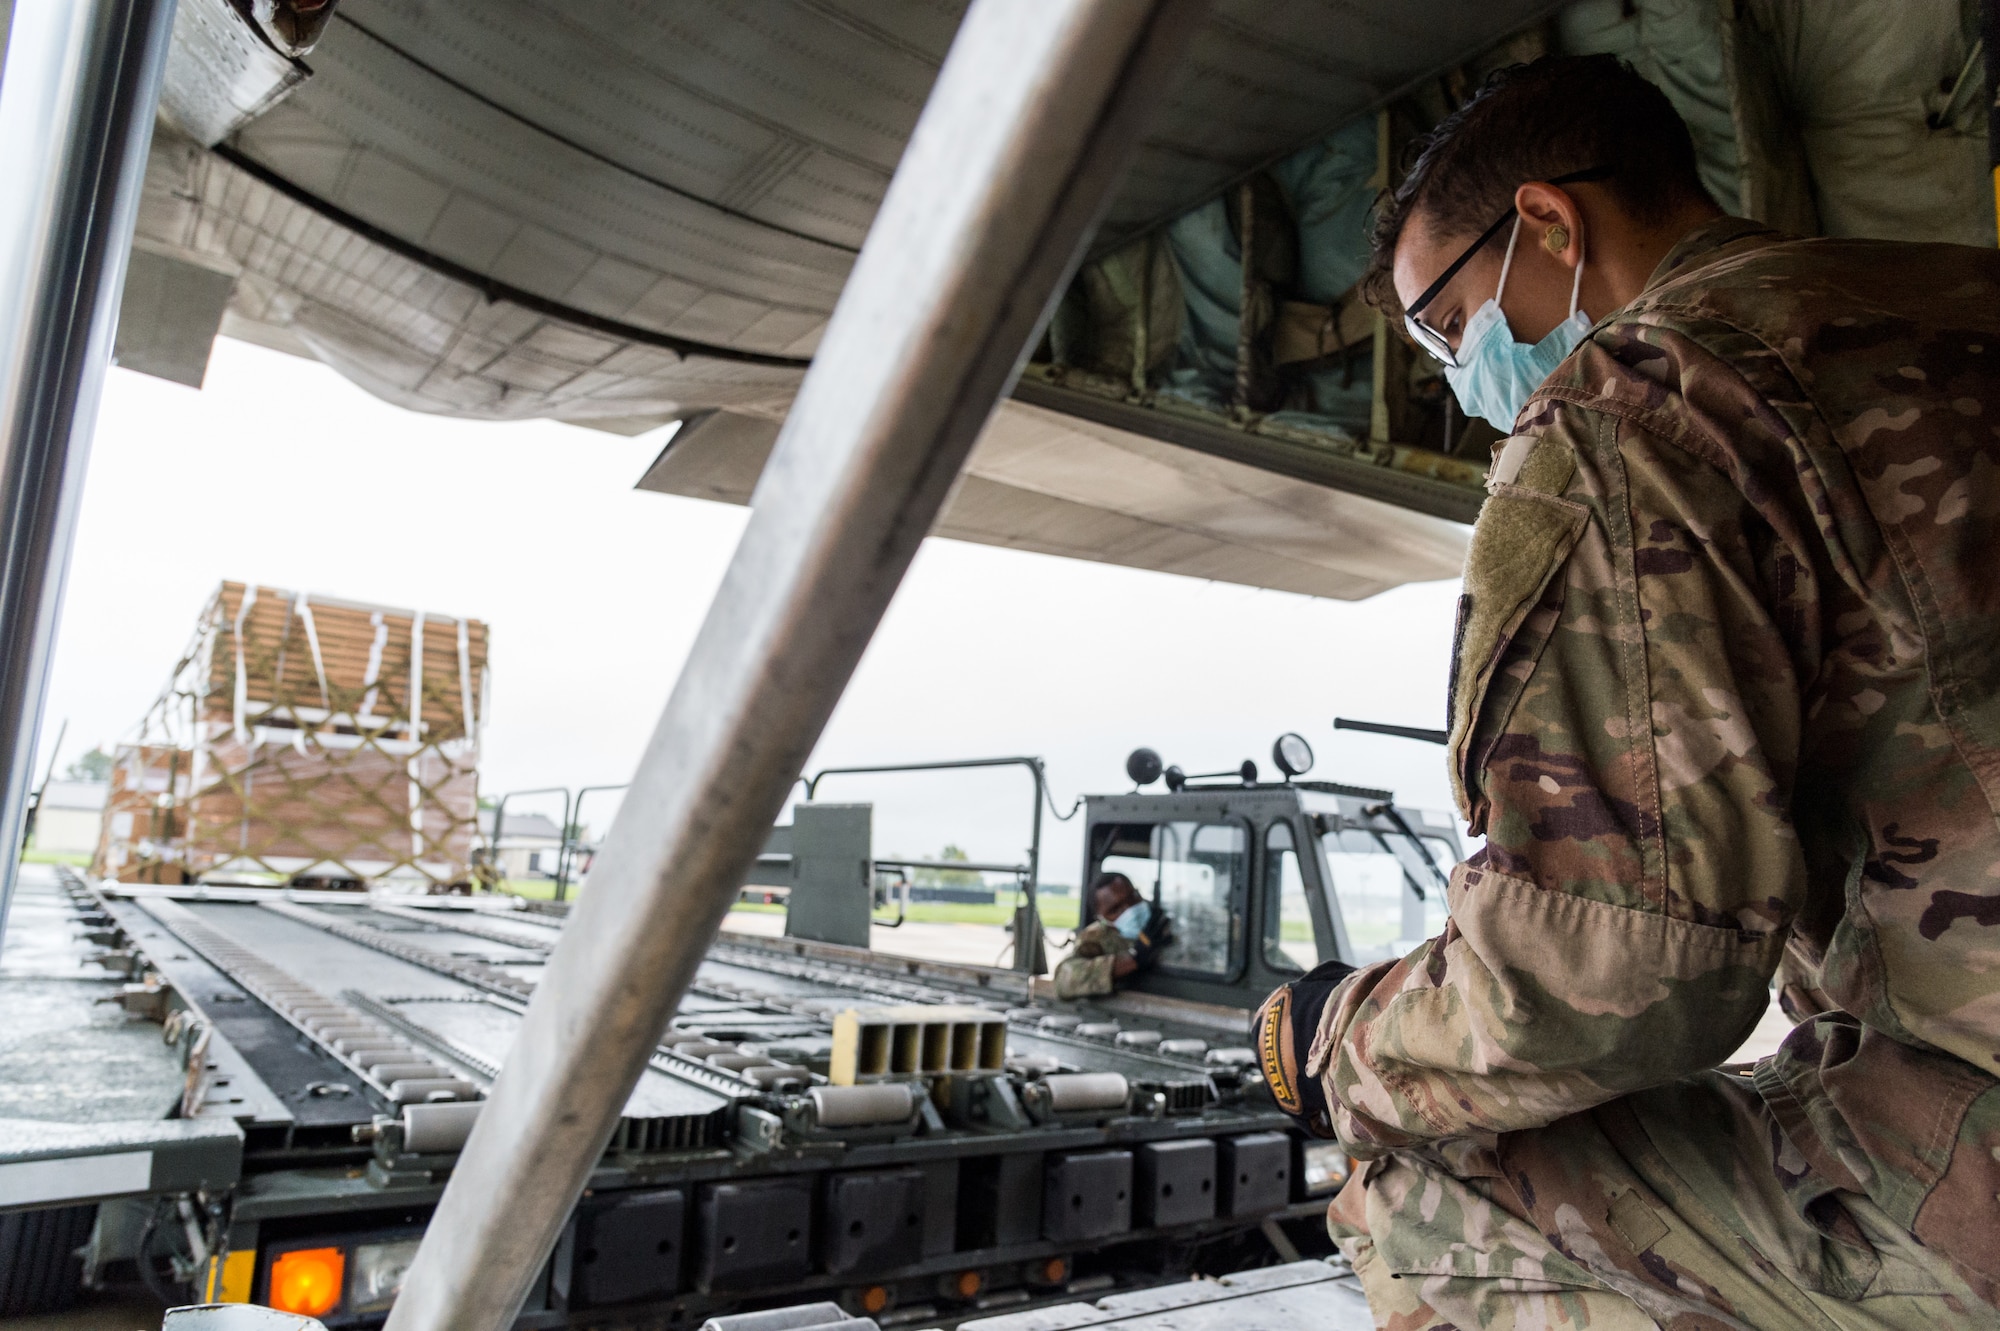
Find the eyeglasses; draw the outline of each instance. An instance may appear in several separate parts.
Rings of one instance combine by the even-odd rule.
[[[1430,286],[1407,308],[1405,316],[1406,328],[1413,340],[1447,367],[1458,368],[1457,354],[1443,334],[1423,321],[1420,316],[1464,266],[1516,216],[1516,211],[1510,207],[1452,262]],[[1614,175],[1613,167],[1595,166],[1553,178],[1545,183],[1556,186],[1602,180]]]

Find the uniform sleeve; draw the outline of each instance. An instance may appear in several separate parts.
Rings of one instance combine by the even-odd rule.
[[[1787,927],[1804,894],[1805,870],[1787,815],[1798,747],[1800,687],[1773,606],[1783,571],[1757,515],[1718,465],[1616,417],[1556,403],[1544,406],[1533,434],[1506,441],[1469,554],[1454,668],[1451,762],[1462,811],[1487,847],[1452,875],[1448,929],[1407,957],[1356,973],[1327,1006],[1305,1069],[1323,1079],[1339,1135],[1357,1155],[1453,1135],[1533,1128],[1631,1091],[1719,1064],[1763,1014]]]

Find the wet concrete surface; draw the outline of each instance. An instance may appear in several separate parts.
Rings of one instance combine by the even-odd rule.
[[[994,925],[908,921],[896,929],[877,924],[871,928],[870,949],[881,953],[952,964],[1009,967],[1012,961],[1012,931],[1009,927]],[[733,911],[726,917],[722,930],[760,937],[782,937],[786,917],[781,913]],[[1045,949],[1051,968],[1066,956],[1070,932],[1047,929]]]
[[[160,1025],[126,1012],[115,1000],[125,978],[90,960],[97,947],[82,937],[73,906],[49,865],[25,865],[17,885],[0,954],[0,1117],[83,1123],[164,1117],[181,1095],[182,1074],[176,1054],[164,1043]]]

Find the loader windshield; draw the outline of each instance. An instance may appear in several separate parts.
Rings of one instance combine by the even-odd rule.
[[[1346,959],[1357,966],[1401,956],[1441,931],[1448,916],[1444,875],[1459,857],[1456,847],[1443,838],[1392,830],[1373,830],[1349,825],[1325,833],[1322,837],[1334,907],[1342,920],[1352,956]]]

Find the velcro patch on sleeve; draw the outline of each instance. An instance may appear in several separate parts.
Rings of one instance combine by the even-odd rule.
[[[1472,818],[1468,744],[1496,663],[1510,640],[1573,549],[1587,522],[1588,510],[1580,503],[1519,485],[1505,485],[1489,496],[1476,526],[1468,555],[1454,658],[1449,740],[1454,791],[1463,817]]]

